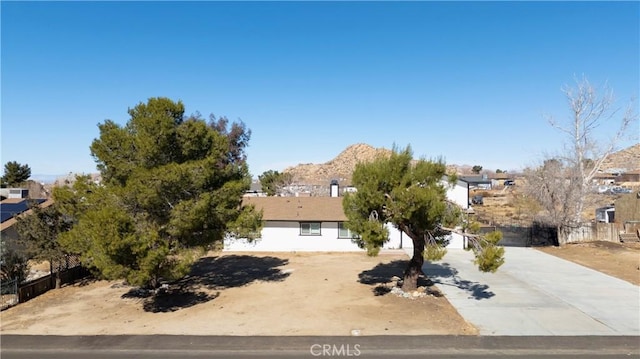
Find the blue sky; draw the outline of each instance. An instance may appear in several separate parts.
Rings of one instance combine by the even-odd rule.
[[[366,143],[375,147],[412,146],[415,157],[443,157],[447,163],[479,165],[492,169],[518,169],[533,163],[545,153],[559,149],[563,137],[545,121],[544,114],[567,120],[570,111],[560,87],[585,74],[595,86],[607,82],[623,106],[640,90],[640,2],[12,2],[2,1],[1,5],[1,160],[30,164],[33,174],[57,175],[72,172],[96,172],[88,147],[98,135],[97,124],[109,118],[123,125],[128,120],[127,109],[151,97],[164,96],[183,101],[189,114],[197,111],[243,121],[253,131],[247,158],[254,177],[269,169],[282,170],[291,164],[327,162],[351,144]],[[601,126],[603,139],[615,129],[614,124]],[[626,148],[638,139],[620,144]]]

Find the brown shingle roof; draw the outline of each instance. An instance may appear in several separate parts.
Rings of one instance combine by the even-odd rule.
[[[244,204],[251,204],[255,205],[257,210],[263,209],[263,220],[280,221],[347,221],[342,206],[342,197],[247,197],[242,199]]]

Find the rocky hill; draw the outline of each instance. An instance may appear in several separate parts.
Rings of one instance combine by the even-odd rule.
[[[388,155],[391,150],[383,148],[375,148],[367,144],[359,143],[348,147],[332,160],[321,164],[301,164],[286,168],[284,172],[293,174],[294,182],[301,184],[327,185],[331,180],[335,179],[339,180],[341,184],[350,184],[351,180],[351,176],[357,163],[362,162],[369,162],[381,155]],[[625,169],[628,171],[640,170],[640,143],[611,154],[606,160],[603,165],[602,170],[607,171],[617,169]],[[450,172],[464,174],[470,171],[470,166],[459,166],[451,164],[447,166]]]
[[[299,184],[328,185],[332,179],[336,179],[343,185],[351,184],[351,177],[356,165],[361,162],[367,163],[372,161],[379,156],[387,156],[391,153],[391,149],[379,148],[375,148],[367,144],[359,143],[348,147],[333,159],[322,164],[301,164],[286,168],[283,172],[292,174],[295,182]],[[453,165],[448,165],[448,172],[456,173],[457,166]]]
[[[623,149],[608,156],[609,157],[605,160],[601,169],[603,172],[607,172],[621,170],[631,171],[640,170],[640,143],[639,143],[624,149]]]
[[[335,179],[339,180],[342,184],[350,184],[352,174],[357,163],[362,162],[369,162],[381,155],[387,155],[392,151],[382,148],[375,148],[367,144],[360,143],[349,146],[336,157],[328,162],[321,164],[301,164],[287,168],[283,172],[292,174],[295,182],[309,184],[328,184],[331,180]]]

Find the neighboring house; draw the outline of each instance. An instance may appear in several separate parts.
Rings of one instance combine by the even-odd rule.
[[[503,173],[492,173],[488,174],[488,178],[494,180],[500,181],[501,182],[505,180],[508,180],[513,179],[511,173],[501,172]]]
[[[493,173],[488,175],[488,178],[491,182],[491,188],[504,186],[507,181],[515,182],[515,179],[512,173]]]
[[[252,242],[243,239],[227,238],[224,244],[225,251],[331,251],[363,251],[352,240],[354,235],[344,225],[347,219],[342,207],[342,198],[334,195],[340,191],[335,184],[330,187],[329,193],[334,197],[245,197],[242,203],[255,205],[256,209],[263,211],[263,227],[260,238]],[[456,185],[449,189],[447,195],[451,201],[461,206],[464,210],[468,210],[468,183],[459,180]],[[383,248],[390,249],[412,247],[412,240],[391,225],[387,225],[389,232],[389,241],[385,243]],[[462,235],[453,234],[450,239],[449,248],[463,248],[464,242]]]
[[[18,239],[18,235],[14,225],[17,221],[17,216],[26,215],[30,214],[31,212],[28,201],[31,200],[24,198],[8,198],[0,202],[0,238],[2,238],[3,245],[11,245]],[[30,201],[36,201],[43,209],[53,204],[53,200],[37,199]]]
[[[635,171],[631,171],[623,173],[618,176],[618,182],[640,182],[640,170],[633,170]]]
[[[640,224],[640,191],[638,190],[623,195],[615,201],[616,222],[623,224],[634,223]]]
[[[0,195],[3,199],[7,199],[11,198],[16,199],[24,198],[28,198],[29,192],[30,191],[26,188],[1,188],[0,191]]]
[[[636,190],[631,193],[623,195],[615,202],[616,212],[616,222],[622,224],[623,228],[625,234],[636,234],[636,237],[632,240],[640,240],[640,190]]]
[[[596,220],[597,222],[608,223],[614,223],[615,219],[615,207],[613,206],[606,206],[604,207],[596,208],[595,212]]]
[[[246,191],[244,195],[246,197],[267,197],[266,193],[263,192],[261,184],[259,181],[252,181],[249,190]]]
[[[469,210],[469,183],[465,181],[458,177],[457,181],[453,186],[448,188],[447,193],[447,199],[461,207],[465,211]],[[442,180],[446,182],[446,178]]]
[[[492,190],[492,180],[486,175],[482,175],[480,176],[459,176],[458,178],[463,181],[468,183],[470,189],[479,189]]]
[[[617,177],[614,175],[610,173],[599,172],[594,175],[592,179],[592,182],[597,185],[610,185],[615,183]]]

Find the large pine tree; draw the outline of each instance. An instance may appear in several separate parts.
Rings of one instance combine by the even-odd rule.
[[[352,181],[358,192],[346,194],[343,203],[344,210],[349,220],[346,226],[352,231],[359,234],[358,243],[362,248],[366,248],[369,255],[376,255],[382,246],[388,239],[388,231],[385,224],[389,223],[409,237],[413,244],[413,255],[404,274],[403,290],[407,291],[416,289],[418,277],[423,274],[422,269],[425,254],[432,260],[440,259],[445,253],[444,247],[448,242],[448,235],[458,227],[464,225],[460,209],[447,200],[446,195],[448,183],[445,178],[452,182],[456,177],[446,177],[446,166],[443,161],[413,160],[411,149],[408,147],[402,150],[395,148],[389,156],[381,156],[372,162],[357,164]],[[477,235],[467,234],[471,240],[479,269],[485,271],[495,271],[503,262],[503,249],[494,247],[497,237],[484,238]]]
[[[130,284],[156,287],[161,279],[176,279],[186,274],[194,260],[206,250],[229,235],[252,238],[258,234],[261,224],[261,214],[241,203],[242,194],[248,189],[251,181],[244,152],[251,134],[242,123],[235,123],[227,130],[228,120],[211,118],[208,123],[197,116],[185,118],[183,104],[166,98],[152,98],[129,110],[130,119],[123,127],[110,120],[99,125],[100,137],[92,141],[91,150],[102,176],[101,184],[92,183],[87,177],[78,179],[72,188],[59,188],[54,193],[54,197],[69,216],[77,220],[72,229],[61,236],[61,243],[71,251],[80,253],[85,264],[95,268],[106,278],[125,278]]]

